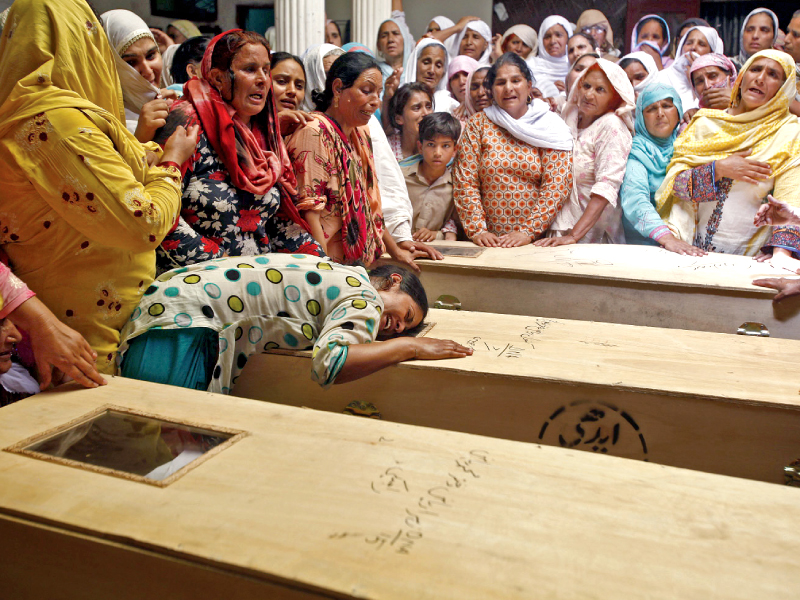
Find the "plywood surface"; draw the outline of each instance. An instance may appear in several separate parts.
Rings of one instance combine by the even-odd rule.
[[[800,407],[800,345],[798,341],[581,321],[432,309],[426,320],[436,324],[426,336],[454,340],[475,349],[471,357],[438,361],[416,361],[404,363],[399,368],[418,369],[445,369],[471,373],[609,387],[627,390],[728,399],[745,402],[773,403],[777,406]]]
[[[799,585],[800,532],[793,526],[800,514],[797,489],[552,448],[311,411],[119,379],[102,389],[48,392],[0,410],[0,448],[110,403],[178,419],[248,431],[252,434],[162,489],[0,451],[0,513],[74,529],[85,534],[265,579],[324,590],[342,597],[375,598],[794,598]]]
[[[543,248],[530,245],[511,249],[487,248],[479,257],[446,257],[441,261],[420,261],[423,272],[447,268],[478,270],[503,270],[516,273],[559,275],[587,278],[602,278],[620,281],[659,283],[674,285],[745,291],[763,294],[766,299],[775,293],[751,284],[752,280],[761,277],[791,277],[793,273],[772,267],[769,263],[758,263],[750,257],[712,253],[702,257],[683,256],[655,247],[609,244],[577,244],[552,248]],[[475,247],[471,242],[432,242],[436,245]]]

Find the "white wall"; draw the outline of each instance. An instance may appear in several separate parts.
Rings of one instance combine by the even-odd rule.
[[[456,21],[464,16],[477,16],[491,25],[492,13],[492,0],[459,0],[449,2],[447,7],[442,7],[440,2],[429,0],[404,0],[403,8],[406,14],[406,19],[413,36],[418,39],[424,34],[432,18],[439,15],[446,16]],[[352,13],[351,0],[326,0],[326,7],[328,18],[336,20],[345,20],[352,19]],[[374,40],[354,40],[369,45],[374,44]]]

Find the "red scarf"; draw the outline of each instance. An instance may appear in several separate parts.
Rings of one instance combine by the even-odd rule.
[[[208,83],[208,76],[211,69],[211,59],[216,43],[225,35],[238,30],[230,30],[216,36],[210,42],[202,59],[201,71],[204,79],[193,78],[184,85],[184,96],[172,106],[171,110],[180,109],[191,122],[198,121],[217,155],[223,163],[235,187],[262,196],[278,183],[281,191],[281,213],[308,231],[309,227],[298,211],[292,198],[296,193],[296,179],[279,128],[271,78],[267,80],[265,88],[267,95],[265,109],[252,120],[252,130],[236,116],[234,107],[222,98],[220,92]]]

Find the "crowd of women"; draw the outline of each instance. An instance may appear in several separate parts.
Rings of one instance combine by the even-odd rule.
[[[0,159],[5,185],[0,198],[0,234],[7,266],[0,266],[1,319],[0,383],[10,399],[36,387],[9,355],[26,331],[27,362],[44,386],[64,374],[87,386],[103,385],[102,372],[228,393],[252,353],[269,348],[313,349],[312,377],[322,385],[351,380],[405,359],[464,357],[472,351],[451,341],[402,336],[422,322],[429,304],[416,275],[418,258],[442,259],[435,247],[426,243],[438,230],[478,245],[501,248],[586,243],[649,244],[696,257],[709,252],[743,254],[797,272],[800,233],[794,208],[800,207],[800,106],[798,95],[800,13],[780,41],[776,14],[761,7],[744,19],[737,56],[729,58],[716,30],[697,18],[672,31],[659,15],[647,15],[635,24],[628,54],[623,54],[606,17],[596,9],[584,12],[574,25],[557,14],[543,19],[538,31],[524,24],[496,33],[481,19],[435,17],[415,43],[399,0],[374,39],[343,44],[340,28],[329,20],[324,40],[299,57],[280,51],[259,33],[235,30],[204,37],[191,22],[175,22],[165,31],[153,30],[129,10],[113,10],[98,16],[84,0],[17,0],[4,15],[0,48]],[[419,199],[437,204],[440,223],[418,227]],[[372,267],[385,252],[405,267]]]

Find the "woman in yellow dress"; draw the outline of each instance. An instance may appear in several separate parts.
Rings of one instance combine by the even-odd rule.
[[[155,275],[155,249],[175,222],[180,205],[180,173],[177,166],[187,159],[196,142],[196,131],[180,128],[162,151],[155,143],[141,144],[126,130],[121,90],[111,49],[98,18],[83,0],[15,0],[0,39],[0,170],[3,174],[3,192],[0,196],[0,241],[15,271],[60,320],[82,334],[98,354],[97,365],[100,372],[113,373],[120,331]]]

